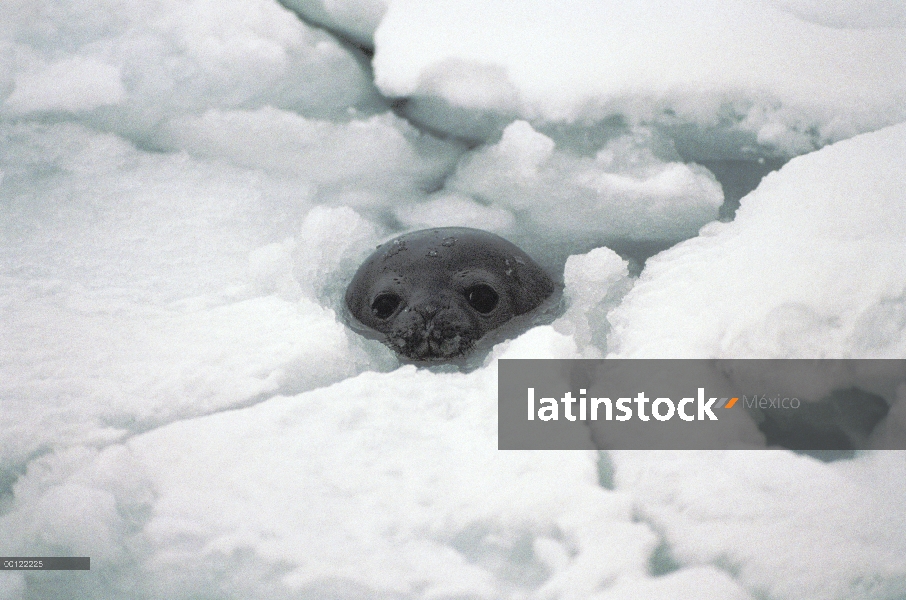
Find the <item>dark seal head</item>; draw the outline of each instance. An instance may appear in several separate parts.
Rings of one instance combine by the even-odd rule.
[[[414,361],[437,361],[450,360],[467,354],[477,340],[514,317],[532,311],[554,292],[555,286],[550,277],[526,254],[515,245],[496,235],[476,229],[450,227],[423,230],[405,234],[379,246],[357,271],[346,292],[345,298],[348,309],[359,322],[383,335],[384,342],[398,353]]]

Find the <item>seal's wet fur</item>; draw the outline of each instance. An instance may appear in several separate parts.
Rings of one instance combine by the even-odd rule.
[[[515,245],[496,235],[476,229],[448,227],[423,230],[405,234],[379,246],[357,271],[346,291],[345,300],[352,315],[362,324],[382,334],[385,343],[401,355],[413,361],[443,361],[466,355],[479,339],[516,316],[526,313],[537,307],[554,292],[556,286],[548,275],[526,254]]]

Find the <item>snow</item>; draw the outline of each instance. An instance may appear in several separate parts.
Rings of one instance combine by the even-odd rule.
[[[100,62],[92,58],[71,58],[40,67],[35,73],[26,73],[17,78],[13,93],[6,99],[5,106],[15,113],[51,111],[83,112],[102,106],[114,105],[125,99],[126,93],[122,83],[122,75],[120,69],[114,66]]]
[[[807,458],[788,455],[782,458],[771,452],[728,452],[722,453],[696,452],[653,453],[654,457],[632,452],[615,452],[617,489],[632,488],[641,500],[645,520],[664,532],[676,560],[685,565],[718,563],[737,576],[736,580],[749,590],[757,590],[772,597],[813,598],[896,597],[903,594],[906,547],[902,535],[903,515],[893,498],[902,499],[904,491],[901,477],[865,480],[864,473],[901,473],[905,463],[901,452],[869,454],[849,464],[826,465]]]
[[[273,585],[281,595],[315,593],[339,581],[380,594],[466,595],[495,596],[542,584],[552,593],[565,587],[574,598],[612,577],[641,577],[656,537],[633,520],[631,497],[598,487],[593,453],[496,453],[496,399],[487,393],[476,403],[474,392],[496,385],[496,369],[484,369],[475,376],[435,374],[409,367],[390,374],[366,373],[337,384],[290,398],[277,397],[251,408],[174,423],[102,451],[75,450],[35,460],[15,487],[23,508],[2,520],[4,551],[13,553],[21,547],[72,546],[55,524],[61,519],[93,558],[92,568],[132,576],[129,548],[141,548],[160,595],[173,596],[210,592],[207,573],[214,564],[224,573],[214,584],[216,593],[261,596]],[[77,507],[93,498],[104,498],[88,519]],[[111,487],[108,471],[130,474]],[[375,391],[396,399],[392,402],[374,402]],[[75,511],[82,519],[73,525],[65,515]],[[57,538],[47,539],[44,530],[54,531]]]
[[[298,13],[303,19],[335,32],[341,37],[349,40],[364,48],[374,48],[374,33],[387,10],[386,0],[322,0],[316,1],[290,0],[282,0],[281,4]]]
[[[61,111],[101,128],[145,140],[153,138],[156,128],[175,115],[198,113],[208,109],[253,108],[268,106],[295,110],[312,117],[342,118],[351,109],[373,110],[380,102],[359,63],[327,34],[307,27],[281,6],[266,0],[215,2],[208,0],[145,0],[138,2],[118,0],[76,0],[29,2],[15,0],[0,7],[0,19],[9,33],[0,48],[9,58],[6,76],[14,82],[0,112],[9,117]]]
[[[591,237],[597,244],[616,242],[620,240],[678,240],[693,236],[702,225],[717,218],[723,195],[719,184],[707,170],[699,166],[661,160],[652,153],[650,138],[644,131],[619,137],[606,145],[592,158],[556,148],[554,140],[536,131],[526,121],[515,121],[504,129],[500,142],[472,153],[461,161],[446,186],[460,193],[490,200],[492,207],[504,208],[521,217],[523,227],[554,239]]]
[[[631,3],[533,0],[520,3],[517,10],[509,2],[395,0],[376,31],[375,75],[377,84],[386,95],[411,97],[443,109],[430,116],[432,126],[451,131],[458,123],[456,108],[482,115],[511,115],[535,121],[595,122],[619,113],[631,121],[718,129],[713,134],[746,133],[743,144],[766,146],[749,152],[793,154],[903,120],[906,85],[906,23],[901,3],[891,0],[874,2],[877,13],[858,3],[771,2],[756,0],[646,0]]]
[[[898,598],[906,595],[906,460],[901,452],[864,451],[832,463],[785,451],[683,452],[497,451],[497,360],[504,358],[690,357],[709,358],[903,358],[906,353],[906,174],[906,31],[903,3],[789,0],[606,3],[482,2],[199,0],[10,0],[0,10],[0,556],[88,555],[89,572],[0,572],[0,598],[595,598]],[[349,329],[341,297],[358,264],[379,244],[402,231],[433,226],[474,226],[498,233],[520,245],[564,285],[562,303],[550,319],[494,346],[470,369],[402,367],[390,349]],[[857,385],[887,401],[891,411],[864,442],[868,449],[906,438],[906,376],[896,367],[832,371],[835,386]],[[729,170],[750,175],[789,160],[732,209]],[[752,446],[765,443],[753,422],[741,413],[727,426],[747,432]],[[829,389],[790,377],[805,400],[819,399]]]
[[[615,357],[831,358],[894,358],[906,355],[906,206],[903,201],[904,178],[901,167],[906,151],[906,125],[902,124],[847,140],[793,160],[777,172],[768,175],[754,192],[744,198],[733,222],[707,224],[698,236],[679,244],[648,261],[646,270],[623,303],[608,317],[615,330],[608,347]],[[665,295],[673,297],[671,302],[662,302]]]

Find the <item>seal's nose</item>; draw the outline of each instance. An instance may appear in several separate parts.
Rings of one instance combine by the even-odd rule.
[[[427,320],[433,318],[437,313],[439,309],[439,305],[434,302],[428,302],[417,309],[423,316]]]

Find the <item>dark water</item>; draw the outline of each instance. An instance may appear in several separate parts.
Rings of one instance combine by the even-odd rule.
[[[722,186],[725,198],[720,210],[719,217],[721,221],[732,221],[740,204],[740,199],[756,188],[765,175],[780,168],[787,160],[783,158],[762,158],[757,160],[700,160],[696,161],[711,171]]]

